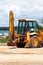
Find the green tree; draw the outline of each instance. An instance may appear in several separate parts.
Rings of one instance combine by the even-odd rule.
[[[43,17],[41,20],[42,24],[43,22]]]

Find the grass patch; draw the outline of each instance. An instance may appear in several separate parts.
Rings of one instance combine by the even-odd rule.
[[[7,37],[0,39],[0,43],[6,43],[8,40],[9,36],[5,36]]]

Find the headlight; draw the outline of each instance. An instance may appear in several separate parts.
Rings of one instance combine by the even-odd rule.
[[[30,32],[34,32],[34,29],[32,28],[31,27]]]

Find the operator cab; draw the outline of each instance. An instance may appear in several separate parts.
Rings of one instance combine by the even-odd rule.
[[[33,32],[38,32],[38,25],[36,21],[34,20],[29,20],[21,19],[23,20],[19,20],[17,32],[19,34],[27,34],[25,33],[29,31],[30,33]]]

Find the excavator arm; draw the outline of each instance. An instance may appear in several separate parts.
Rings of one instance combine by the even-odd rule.
[[[10,18],[9,23],[9,36],[13,41],[14,39],[14,30],[15,32],[14,23],[14,16],[12,11],[10,11],[9,20]]]

